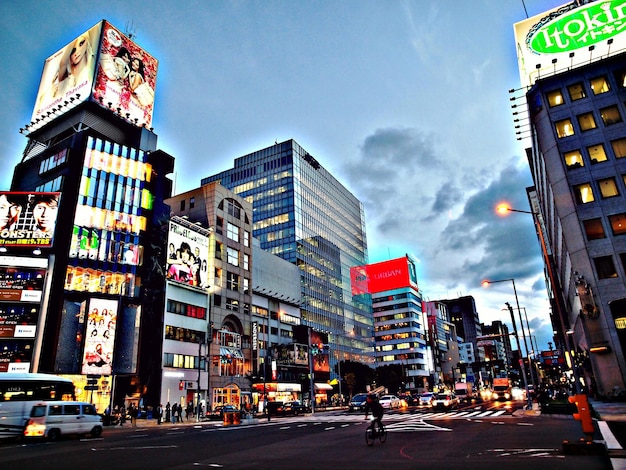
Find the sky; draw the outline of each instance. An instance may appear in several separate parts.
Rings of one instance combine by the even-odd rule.
[[[512,326],[505,302],[519,302],[523,323],[539,350],[547,350],[552,334],[540,249],[530,215],[517,212],[502,218],[493,211],[498,202],[508,201],[514,209],[529,210],[525,187],[533,185],[524,151],[529,142],[517,140],[510,90],[520,88],[512,24],[563,4],[566,0],[260,0],[256,1],[182,0],[110,0],[96,3],[66,0],[6,0],[0,3],[0,166],[0,191],[10,188],[13,167],[20,162],[27,140],[18,130],[29,123],[45,59],[104,18],[125,33],[131,33],[136,43],[159,60],[153,123],[159,148],[175,157],[175,194],[197,188],[202,178],[233,167],[235,158],[293,138],[364,203],[370,264],[410,254],[418,260],[419,287],[426,301],[474,296],[481,323],[500,320]],[[485,288],[480,285],[483,279],[505,280]],[[520,319],[516,312],[516,321],[524,351]]]

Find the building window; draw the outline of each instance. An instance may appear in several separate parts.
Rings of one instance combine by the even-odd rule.
[[[564,102],[563,96],[560,89],[549,92],[546,96],[549,106],[552,107],[558,106],[563,104]]]
[[[238,220],[242,219],[241,218],[241,208],[232,201],[228,199],[227,204],[227,213],[231,216]]]
[[[588,182],[583,184],[574,186],[575,197],[578,204],[584,204],[589,203],[594,201],[594,197],[591,185]]]
[[[240,277],[240,276],[234,273],[228,272],[227,273],[227,288],[234,291],[239,291]]]
[[[239,252],[233,248],[227,247],[227,262],[232,265],[235,266],[239,266]]]
[[[626,213],[612,215],[608,217],[611,227],[613,235],[617,236],[618,235],[626,235]]]
[[[186,200],[185,202],[185,200],[181,200],[180,203],[180,211],[184,211],[186,206],[185,205]]]
[[[587,151],[588,151],[591,163],[594,164],[605,161],[607,160],[607,156],[603,144],[598,144],[587,147]]]
[[[592,112],[588,112],[577,116],[578,122],[581,129],[583,131],[591,130],[597,128],[594,117]]]
[[[612,141],[611,144],[614,154],[616,158],[621,158],[626,157],[626,138],[623,138]]]
[[[584,163],[582,155],[579,149],[573,151],[567,152],[563,154],[564,159],[567,167],[569,169],[584,167]]]
[[[248,271],[249,269],[249,255],[244,253],[243,256],[243,266],[244,270]]]
[[[238,312],[239,308],[239,301],[234,299],[227,299],[226,302],[225,308],[233,312]]]
[[[619,194],[615,179],[613,177],[598,180],[598,184],[600,191],[602,199],[618,196]]]
[[[572,124],[571,119],[568,118],[563,120],[557,121],[555,122],[555,126],[558,138],[563,138],[569,136],[574,135],[574,129]]]
[[[189,207],[191,209],[195,207],[195,197],[191,197],[189,201],[190,202]]]
[[[606,126],[617,123],[621,122],[622,120],[621,116],[618,109],[616,105],[615,105],[600,109],[601,118]]]
[[[590,80],[590,85],[592,89],[594,95],[602,94],[610,91],[610,86],[605,76],[601,76]]]
[[[228,222],[227,225],[227,237],[232,240],[238,242],[239,242],[239,227],[235,225]]]
[[[614,262],[612,256],[604,256],[593,259],[598,277],[598,279],[603,279],[614,278],[618,277]]]
[[[583,85],[582,83],[578,83],[568,86],[568,90],[570,97],[571,101],[574,101],[585,98],[586,96]]]
[[[250,245],[250,234],[247,230],[243,232],[244,238],[243,242],[245,247],[249,247]]]
[[[606,237],[602,223],[601,218],[593,218],[595,219],[584,220],[583,223],[587,239],[588,240],[592,240],[606,238]]]

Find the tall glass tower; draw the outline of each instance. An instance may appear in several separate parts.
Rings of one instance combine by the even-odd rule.
[[[300,267],[302,294],[301,316],[304,323],[317,330],[329,333],[331,363],[341,360],[353,360],[373,364],[373,318],[370,296],[352,297],[350,283],[350,267],[367,264],[367,241],[362,203],[328,172],[309,153],[292,139],[235,159],[234,168],[203,179],[201,185],[216,181],[253,203],[253,235],[260,240],[262,248]]]

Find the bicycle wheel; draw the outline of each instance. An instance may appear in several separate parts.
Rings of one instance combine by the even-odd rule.
[[[387,432],[383,425],[379,425],[377,432],[379,439],[381,443],[385,443],[387,438]]]
[[[366,442],[368,446],[373,446],[375,437],[374,432],[373,425],[371,425],[366,428],[365,436]]]

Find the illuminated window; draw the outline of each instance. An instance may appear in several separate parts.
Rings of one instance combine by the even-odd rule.
[[[233,248],[227,247],[227,262],[232,265],[235,266],[239,266],[239,252]]]
[[[601,218],[594,218],[596,219],[591,219],[583,221],[583,223],[587,239],[590,240],[601,239],[606,237],[602,223]]]
[[[610,86],[605,76],[601,76],[603,77],[598,77],[590,80],[590,85],[592,89],[594,95],[602,94],[610,91]]]
[[[594,201],[594,197],[591,185],[589,183],[585,183],[580,185],[574,186],[575,197],[578,204],[584,204],[589,203]]]
[[[618,196],[619,194],[615,179],[612,177],[598,180],[598,185],[600,189],[601,196],[603,199]]]
[[[626,213],[612,215],[608,217],[611,227],[613,235],[626,235]]]
[[[584,163],[582,155],[579,149],[573,151],[567,152],[563,154],[564,159],[566,165],[568,169],[584,167]]]
[[[562,96],[561,90],[555,90],[548,93],[547,93],[546,97],[550,107],[553,107],[561,105],[564,103],[563,94]]]
[[[614,154],[616,158],[621,158],[626,157],[626,138],[623,138],[612,141],[611,144]]]
[[[588,151],[591,163],[594,164],[605,161],[607,160],[607,156],[603,144],[598,144],[587,147],[587,151]]]
[[[607,256],[599,257],[593,259],[599,279],[615,278],[618,277],[612,256]]]
[[[609,125],[621,122],[622,120],[621,116],[618,109],[616,105],[615,105],[600,109],[601,117],[605,125]]]
[[[555,126],[558,138],[563,138],[569,136],[574,135],[574,129],[570,118],[555,122]]]
[[[586,96],[582,83],[579,83],[568,86],[568,90],[570,97],[571,101],[574,101],[585,98]]]
[[[227,225],[227,237],[232,240],[238,242],[239,240],[239,227],[228,222]]]
[[[580,127],[582,131],[585,131],[597,128],[594,117],[592,112],[588,112],[577,116],[578,122]]]

